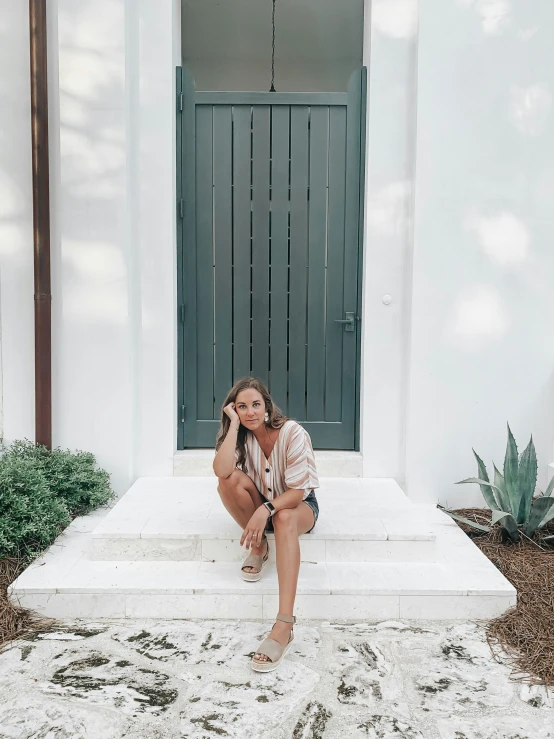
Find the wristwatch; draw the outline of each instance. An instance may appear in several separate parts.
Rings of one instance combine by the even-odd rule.
[[[270,514],[270,517],[274,515],[276,511],[275,507],[274,506],[271,502],[267,501],[262,504],[266,507]]]

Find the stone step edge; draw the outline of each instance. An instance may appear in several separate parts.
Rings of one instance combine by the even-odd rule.
[[[10,594],[93,594],[104,595],[108,594],[193,595],[278,595],[278,585],[276,581],[276,568],[273,563],[269,564],[260,580],[256,582],[244,582],[240,577],[236,563],[208,563],[198,561],[194,562],[156,562],[157,568],[173,571],[176,578],[182,580],[179,586],[127,585],[101,585],[96,581],[86,585],[70,585],[66,586],[53,584],[32,587],[18,586],[18,579],[24,579],[25,572],[7,589]],[[407,582],[395,587],[387,587],[379,584],[364,588],[364,584],[339,587],[304,584],[298,580],[297,595],[356,595],[393,596],[408,595],[417,596],[436,595],[445,596],[456,595],[511,596],[517,591],[498,570],[495,574],[489,567],[464,571],[441,563],[416,563],[419,570],[435,571],[442,581],[435,586],[414,584],[414,570],[406,574]],[[118,577],[124,581],[126,577],[136,582],[136,570],[142,568],[147,569],[152,563],[133,561],[106,561],[95,563],[99,571],[95,577],[105,577],[109,564],[112,571],[119,570]],[[339,563],[302,563],[309,567],[327,571],[327,564],[335,564],[342,568],[355,567],[359,572],[365,570],[373,572],[389,568],[398,569],[398,563],[373,563],[343,562]],[[60,571],[60,580],[64,579],[70,572],[73,580],[81,565],[89,580],[93,577],[90,572],[91,561],[80,560],[69,570]],[[485,575],[488,584],[468,586],[456,585],[456,580],[470,572],[474,576]],[[195,586],[194,580],[202,575],[213,576],[222,573],[229,579],[225,585],[218,583]],[[125,565],[136,565],[133,572],[129,569],[125,573]],[[447,585],[444,580],[452,578],[453,585]],[[231,580],[230,573],[236,573],[236,580]],[[187,579],[194,581],[190,586],[185,584]],[[201,566],[205,569],[200,573]]]
[[[177,535],[173,533],[155,533],[144,535],[140,532],[123,531],[117,532],[102,531],[102,526],[99,529],[92,531],[92,540],[134,540],[175,541],[217,540],[231,542],[240,542],[241,533],[213,533],[205,532],[199,533],[187,532]],[[418,542],[423,541],[432,542],[436,541],[436,532],[425,532],[412,535],[394,534],[385,536],[368,534],[341,534],[337,533],[323,534],[304,534],[299,536],[299,540],[314,541],[379,542],[383,543],[398,542]],[[268,539],[274,540],[274,533],[267,533]]]
[[[250,552],[239,546],[239,542],[232,542],[230,547],[225,541],[205,540],[173,540],[135,539],[120,540],[108,539],[96,539],[91,542],[89,557],[91,561],[109,561],[113,562],[128,561],[146,562],[163,561],[197,561],[210,563],[243,562]],[[345,562],[394,564],[407,563],[435,563],[439,561],[437,541],[385,542],[349,541],[345,552],[344,541],[321,541],[300,542],[301,562],[322,563],[340,563]],[[269,562],[276,562],[276,547],[270,547]]]
[[[170,595],[241,595],[245,596],[254,595],[278,595],[278,588],[272,588],[266,587],[262,590],[233,588],[224,589],[220,587],[208,588],[169,588],[165,589],[120,587],[103,588],[99,587],[81,588],[36,588],[23,589],[13,588],[8,591],[9,595],[52,595],[56,594],[65,595],[78,595],[82,594],[99,595],[155,595],[159,596]],[[435,589],[409,589],[405,588],[391,589],[376,588],[354,590],[350,589],[340,590],[316,590],[309,588],[304,589],[299,586],[297,590],[297,595],[355,596],[435,596],[447,597],[452,596],[510,596],[514,594],[511,589],[469,589],[453,588],[448,590],[443,587]]]
[[[175,595],[162,598],[158,595],[114,595],[74,594],[36,595],[30,594],[21,596],[20,604],[45,616],[58,619],[72,618],[105,619],[146,619],[169,620],[178,619],[272,621],[278,609],[278,595],[230,595],[222,599],[222,595]],[[442,596],[438,595],[426,596],[401,595],[397,596],[348,596],[300,595],[295,600],[295,613],[300,623],[305,620],[339,623],[355,623],[393,619],[434,621],[443,620],[465,621],[478,619],[485,620],[499,617],[515,604],[515,596]]]

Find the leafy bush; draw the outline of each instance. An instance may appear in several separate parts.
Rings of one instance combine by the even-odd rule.
[[[49,486],[45,476],[32,459],[13,455],[5,455],[0,461],[0,559],[7,557],[32,557],[43,551],[70,522],[70,516],[64,501],[58,500]]]
[[[455,484],[475,483],[480,485],[480,489],[487,504],[492,511],[492,524],[500,523],[508,538],[514,541],[520,540],[520,526],[525,536],[530,537],[554,518],[554,497],[550,497],[554,489],[554,476],[543,494],[540,490],[538,496],[534,498],[537,476],[537,459],[532,436],[527,447],[519,456],[515,440],[508,424],[508,440],[503,469],[504,475],[494,465],[494,484],[490,482],[486,467],[479,455],[473,450],[478,466],[478,477],[467,478]],[[491,527],[478,524],[442,508],[450,516],[482,531],[489,532]],[[550,536],[544,540],[554,538]]]
[[[25,440],[15,442],[6,450],[2,459],[17,458],[29,460],[34,466],[42,472],[52,493],[60,500],[64,502],[71,516],[83,515],[109,502],[114,497],[110,485],[109,473],[96,467],[94,455],[80,451],[74,452],[57,448],[50,451],[45,447]]]
[[[0,558],[19,557],[27,560],[37,555],[52,543],[57,536],[70,522],[73,517],[83,515],[108,502],[113,496],[108,473],[96,467],[94,455],[84,452],[73,452],[58,448],[51,450],[27,440],[13,442],[11,446],[2,448],[0,459]]]

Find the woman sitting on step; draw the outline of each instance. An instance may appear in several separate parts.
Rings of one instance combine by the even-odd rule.
[[[270,635],[262,642],[251,663],[254,670],[264,672],[275,669],[290,647],[293,639],[294,607],[300,562],[299,535],[313,531],[319,511],[314,491],[319,486],[311,440],[306,430],[295,421],[284,416],[274,403],[265,385],[256,378],[248,377],[235,382],[223,405],[213,468],[218,480],[218,491],[227,510],[243,530],[240,544],[252,550],[240,569],[243,579],[254,582],[260,579],[270,553],[266,532],[274,532],[279,590],[279,613]]]

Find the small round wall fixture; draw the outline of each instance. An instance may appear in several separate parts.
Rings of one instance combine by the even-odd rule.
[[[382,296],[382,300],[383,304],[388,305],[392,302],[392,296],[388,295],[390,294],[386,294]]]

